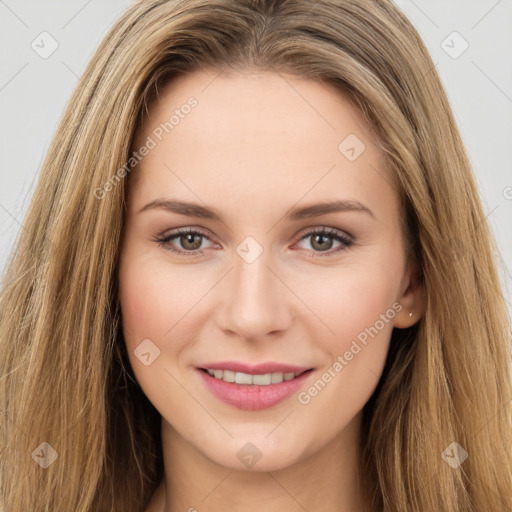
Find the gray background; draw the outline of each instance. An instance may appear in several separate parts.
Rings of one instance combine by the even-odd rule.
[[[88,61],[114,21],[131,2],[127,0],[0,0],[0,117],[0,272],[2,272],[26,213],[40,167],[68,99]],[[476,174],[488,220],[497,238],[503,261],[500,267],[500,274],[509,308],[512,314],[511,276],[512,258],[512,0],[396,0],[418,30],[429,49],[446,89]],[[47,59],[36,53],[51,49],[52,38],[59,46]],[[39,36],[43,32],[48,32],[51,36]],[[39,45],[37,52],[32,46]]]

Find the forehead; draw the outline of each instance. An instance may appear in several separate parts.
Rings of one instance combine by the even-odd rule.
[[[394,188],[385,155],[379,148],[371,126],[345,95],[330,84],[295,76],[268,72],[249,72],[232,74],[204,71],[197,71],[175,78],[163,88],[149,106],[149,112],[137,134],[134,150],[151,140],[155,144],[129,179],[140,182],[135,188],[138,196],[144,195],[146,200],[152,193],[176,195],[181,194],[184,199],[196,200],[203,197],[220,202],[238,197],[247,201],[243,204],[261,207],[263,196],[269,201],[299,201],[306,193],[312,201],[315,195],[359,194],[361,200],[369,200],[373,190],[376,200],[393,199]]]

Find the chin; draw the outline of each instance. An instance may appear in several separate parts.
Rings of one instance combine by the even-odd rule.
[[[207,458],[215,464],[233,470],[253,472],[265,472],[282,470],[299,462],[300,458],[305,456],[306,448],[289,436],[286,440],[278,438],[271,441],[266,436],[268,432],[260,437],[245,434],[242,439],[237,437],[222,446],[218,445],[205,447],[196,446]]]

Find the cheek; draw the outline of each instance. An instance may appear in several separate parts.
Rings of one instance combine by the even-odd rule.
[[[366,328],[372,326],[380,319],[380,315],[385,314],[392,306],[395,300],[397,291],[397,283],[391,274],[391,270],[386,273],[382,270],[363,267],[338,269],[326,279],[308,283],[307,303],[311,310],[318,312],[318,316],[329,329],[332,338],[342,343],[355,337]]]
[[[184,313],[180,313],[179,303],[184,299],[180,293],[169,293],[176,288],[169,279],[164,279],[157,262],[144,255],[126,251],[121,259],[119,271],[119,298],[122,315],[122,328],[129,359],[137,381],[148,398],[158,410],[163,410],[162,405],[167,399],[167,406],[172,405],[174,400],[168,396],[174,382],[164,370],[171,366],[170,361],[177,357],[182,347],[175,343],[169,343],[172,339],[167,333]],[[149,359],[143,360],[145,353],[149,353]]]
[[[315,302],[310,309],[322,311],[321,319],[333,332],[324,336],[315,338],[326,356],[323,360],[322,371],[315,382],[298,396],[299,403],[311,408],[311,418],[321,415],[328,409],[331,420],[329,435],[333,435],[361,410],[376,388],[386,360],[396,310],[393,306],[396,297],[397,285],[390,269],[387,273],[380,269],[362,268],[340,269],[327,287],[318,285],[311,291],[310,297],[315,297]],[[317,429],[317,424],[313,419],[309,425],[312,430]]]
[[[119,297],[121,308],[123,329],[126,343],[129,348],[134,349],[142,340],[150,338],[163,351],[168,351],[171,347],[173,352],[179,351],[183,346],[175,340],[188,339],[183,335],[189,320],[194,317],[197,309],[191,310],[208,289],[205,285],[194,285],[194,283],[202,283],[200,276],[195,276],[190,273],[176,271],[164,257],[143,251],[128,250],[124,253],[120,264],[119,277]]]
[[[119,298],[121,306],[123,329],[126,341],[128,345],[133,346],[139,343],[143,339],[148,338],[152,339],[158,336],[160,332],[158,319],[159,317],[154,305],[156,301],[155,292],[151,284],[141,278],[142,272],[136,271],[134,267],[127,265],[120,274],[120,291]]]
[[[170,312],[176,311],[176,307],[180,299],[180,294],[168,292],[174,288],[172,281],[164,278],[158,268],[158,264],[153,264],[150,260],[127,251],[121,262],[119,273],[119,297],[122,314],[123,328],[126,342],[130,347],[147,338],[154,340],[159,346],[164,337],[165,333],[172,327],[175,316],[171,317]]]

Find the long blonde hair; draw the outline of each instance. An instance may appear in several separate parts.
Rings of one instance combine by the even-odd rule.
[[[68,510],[140,512],[146,505],[163,475],[159,414],[140,390],[130,367],[120,325],[117,267],[128,178],[123,175],[105,191],[105,185],[130,159],[134,136],[147,106],[160,86],[177,74],[200,68],[273,69],[332,83],[347,94],[375,128],[395,175],[403,207],[404,236],[409,251],[416,259],[425,297],[425,314],[412,329],[394,329],[383,378],[364,410],[360,469],[368,503],[387,512],[455,512],[512,510],[511,327],[497,272],[497,249],[485,217],[472,171],[449,104],[434,65],[420,37],[403,13],[388,0],[143,0],[133,4],[110,30],[91,60],[69,102],[41,170],[39,181],[4,279],[0,304],[1,440],[0,504],[3,512]]]

